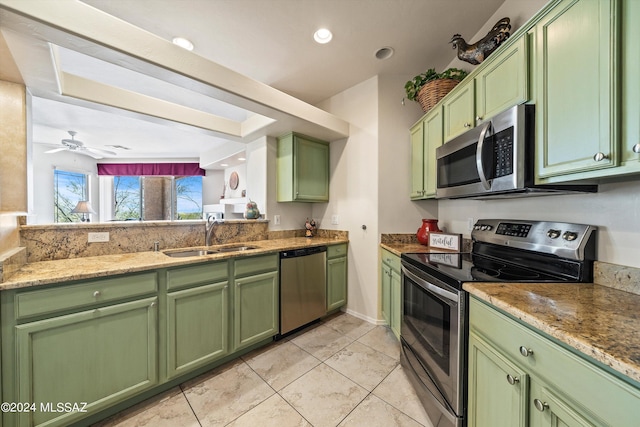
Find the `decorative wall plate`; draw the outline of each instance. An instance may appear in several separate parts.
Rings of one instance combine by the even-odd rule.
[[[239,181],[239,177],[237,173],[238,172],[232,172],[229,179],[229,187],[233,190],[237,189],[238,187]]]

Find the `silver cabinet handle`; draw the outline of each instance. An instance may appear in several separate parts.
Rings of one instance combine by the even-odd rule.
[[[534,353],[533,350],[524,346],[521,346],[519,349],[520,354],[525,357],[528,357]]]
[[[151,303],[150,306],[151,308],[152,306],[152,308],[156,306],[156,302],[155,301]]]
[[[609,156],[601,152],[597,152],[593,157],[594,161],[599,162],[609,158]]]
[[[481,121],[483,118],[482,117],[478,115],[477,117],[476,115],[476,121]]]
[[[549,407],[549,406],[546,402],[542,402],[542,401],[536,398],[535,400],[534,398],[534,404],[535,408],[541,412],[544,412],[545,409]]]
[[[509,374],[506,375],[507,380],[510,385],[514,385],[517,383],[519,383],[520,379],[517,377],[513,377],[513,376]]]
[[[94,297],[96,298],[100,296],[101,296],[101,292],[96,290],[93,294]]]
[[[464,123],[464,127],[467,128],[471,127],[471,124],[467,123]]]
[[[632,151],[635,153],[640,153],[640,143],[638,143],[633,146]]]

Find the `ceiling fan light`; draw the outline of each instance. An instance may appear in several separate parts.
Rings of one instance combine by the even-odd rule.
[[[194,47],[193,43],[189,40],[185,38],[181,37],[174,37],[172,41],[173,43],[174,44],[180,47],[189,51],[193,51]]]
[[[332,35],[331,31],[325,28],[320,28],[315,32],[313,37],[316,42],[321,44],[325,44],[331,41],[332,37]]]

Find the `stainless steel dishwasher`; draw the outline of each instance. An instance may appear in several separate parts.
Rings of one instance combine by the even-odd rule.
[[[326,246],[313,247],[280,252],[280,335],[284,335],[321,317],[326,314]]]

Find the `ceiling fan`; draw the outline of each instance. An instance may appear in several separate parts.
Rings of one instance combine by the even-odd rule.
[[[76,152],[76,153],[90,156],[96,159],[100,159],[107,155],[117,156],[115,152],[110,151],[84,145],[84,143],[74,138],[77,132],[71,130],[67,132],[71,135],[71,139],[62,139],[61,142],[62,146],[47,151],[44,153],[54,153],[62,151],[67,151]]]

